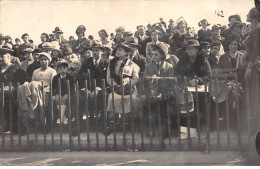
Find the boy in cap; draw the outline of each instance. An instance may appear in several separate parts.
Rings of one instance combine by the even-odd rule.
[[[75,82],[73,77],[69,74],[68,73],[68,68],[69,64],[66,60],[62,59],[61,60],[57,62],[57,72],[58,74],[53,77],[52,84],[53,94],[55,97],[55,102],[58,110],[60,111],[61,115],[61,120],[59,114],[55,114],[55,119],[57,119],[57,123],[60,124],[67,124],[68,122],[68,120],[65,115],[67,102],[68,96],[66,82],[67,84],[67,79],[70,83],[70,89],[71,95],[72,97],[75,89]],[[59,98],[59,84],[58,82],[60,78],[61,90],[61,98]]]

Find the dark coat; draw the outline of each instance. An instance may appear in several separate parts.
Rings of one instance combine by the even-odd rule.
[[[16,65],[15,64],[11,64],[4,73],[0,73],[0,82],[4,82],[5,87],[6,86],[10,85],[7,83],[12,82],[14,84],[20,83],[21,84],[22,84],[29,79],[28,78],[26,71],[24,69],[20,68]]]
[[[33,63],[28,66],[26,71],[28,75],[29,79],[30,82],[34,71],[35,70],[41,67],[40,62],[38,61],[34,61]]]
[[[106,75],[107,67],[109,62],[106,60],[102,58],[101,58],[97,67],[96,68],[93,61],[94,57],[87,59],[82,65],[78,73],[78,77],[77,78],[79,81],[79,86],[80,88],[84,88],[84,80],[88,80],[88,89],[90,90],[90,85],[93,86],[93,81],[92,84],[90,84],[89,79],[92,79],[91,81],[95,79],[96,81],[96,87],[98,87],[102,88],[102,79],[105,79],[106,81]],[[87,72],[88,68],[90,71],[90,78]],[[93,87],[91,88],[92,90],[93,88]]]
[[[202,29],[201,28],[198,32],[198,38],[199,42],[205,41],[207,38],[211,36],[211,31],[212,30],[208,29],[206,31]]]
[[[67,94],[67,87],[66,83],[68,83],[65,81],[69,80],[70,84],[70,93],[73,94],[75,90],[75,81],[73,77],[74,76],[69,75],[71,74],[66,73],[66,77],[61,79],[60,82],[61,80],[61,96],[65,96],[63,95]],[[56,75],[53,78],[52,83],[53,95],[55,95],[59,94],[58,85],[58,80],[60,77],[60,73]]]
[[[210,65],[208,61],[204,55],[203,57],[203,54],[199,53],[194,63],[190,63],[189,59],[187,54],[185,52],[184,56],[181,57],[178,63],[175,68],[175,72],[174,70],[175,76],[177,76],[182,78],[185,76],[187,77],[187,81],[193,80],[195,75],[197,76],[199,81],[198,84],[201,85],[208,82],[211,77],[212,77],[212,73]],[[205,79],[203,78],[206,77]]]
[[[144,73],[147,63],[146,59],[143,55],[137,54],[139,55],[135,55],[132,59],[132,61],[140,67],[139,77],[141,78],[142,74]]]

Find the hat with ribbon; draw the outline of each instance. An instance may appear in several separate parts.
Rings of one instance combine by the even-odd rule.
[[[41,52],[40,54],[39,52],[39,59],[42,57],[47,57],[50,62],[52,59],[50,55],[51,54],[49,54],[45,52]]]

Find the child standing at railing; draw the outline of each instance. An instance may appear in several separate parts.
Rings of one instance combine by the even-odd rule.
[[[54,77],[52,81],[53,85],[52,87],[53,89],[53,95],[55,96],[55,100],[58,111],[60,108],[61,117],[57,114],[55,114],[55,120],[58,116],[57,123],[59,124],[64,123],[62,124],[67,124],[68,122],[68,120],[65,115],[66,108],[68,97],[66,82],[68,79],[70,83],[70,89],[71,95],[72,97],[75,89],[75,82],[73,77],[69,74],[68,73],[68,65],[69,65],[67,61],[62,59],[63,60],[58,61],[57,64],[57,70],[58,74],[55,76]],[[60,78],[61,90],[61,96],[59,96],[59,80]]]

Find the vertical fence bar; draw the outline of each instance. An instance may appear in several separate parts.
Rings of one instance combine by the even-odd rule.
[[[19,99],[17,103],[18,105],[18,110],[17,108],[18,118],[18,135],[19,149],[21,152],[21,114],[19,104],[20,106]],[[17,98],[19,94],[18,88],[20,85],[18,82],[17,87]]]
[[[94,85],[93,83],[94,87],[93,88],[94,92],[94,96],[95,108],[95,112],[94,110],[95,114],[94,116],[95,118],[95,122],[96,136],[96,141],[97,145],[96,150],[99,151],[99,142],[98,127],[98,115],[97,100],[96,85],[96,79],[94,79],[93,81]]]
[[[68,95],[67,106],[66,105],[68,112],[68,120],[69,136],[69,144],[70,150],[71,152],[73,148],[72,135],[72,124],[71,120],[72,122],[71,109],[71,96],[70,85],[70,81],[68,80],[66,80],[66,86]]]
[[[198,79],[196,75],[195,78],[195,89],[196,105],[197,120],[197,124],[198,138],[199,148],[201,148],[201,138],[200,134],[201,136],[200,132],[201,134],[200,127],[200,115],[199,104],[198,89]]]
[[[187,82],[187,78],[185,75],[184,80],[184,88],[185,96],[184,94],[185,100],[187,117],[187,126],[188,130],[187,128],[188,136],[188,144],[189,150],[190,150],[192,146],[190,134],[190,115],[188,107],[188,93]]]
[[[218,80],[219,79],[215,77],[215,87],[214,91],[215,89],[216,99],[216,103],[215,101],[216,105],[215,103],[216,107],[216,116],[217,130],[217,147],[219,150],[220,146],[220,131],[219,116],[219,109],[218,100],[219,100],[217,92],[217,88],[219,85]]]
[[[151,98],[152,100],[151,95],[149,95],[145,98],[148,98],[148,102],[149,116],[149,126],[150,140],[150,147],[153,148],[153,137],[152,134],[153,136],[152,131],[152,118],[151,103]]]
[[[108,149],[108,145],[107,134],[107,118],[106,103],[106,90],[105,81],[106,80],[102,79],[102,83],[103,99],[103,110],[104,122],[105,138],[105,151],[109,150]]]
[[[227,91],[226,96],[226,102],[225,100],[226,107],[226,111],[227,125],[227,145],[229,149],[230,145],[230,118],[228,117],[230,117],[229,113],[230,115],[229,110],[229,103],[228,105],[229,101],[229,96]],[[227,76],[225,76],[225,82],[227,90],[228,92]]]
[[[114,82],[111,78],[112,93],[112,100],[113,114],[113,128],[114,142],[114,151],[118,150],[117,149],[117,145],[116,134],[116,114],[115,110],[114,95]]]
[[[206,116],[207,130],[207,134],[206,149],[206,153],[209,153],[210,151],[210,102],[211,98],[210,100],[211,88],[211,82],[210,80],[209,87],[209,100],[208,97],[207,89],[207,85],[206,83],[204,84],[205,88],[205,104]]]
[[[84,82],[85,86],[85,110],[87,118],[86,122],[87,130],[87,139],[88,151],[90,151],[90,142],[89,127],[89,113],[88,98],[89,100],[88,95],[88,82],[87,80],[84,81],[85,83]]]
[[[132,106],[133,108],[132,99],[132,86],[131,88],[132,84],[132,80],[130,78],[130,111],[131,125],[132,139],[132,150],[135,151],[135,144],[134,129],[134,122],[133,117],[134,119],[133,112]]]
[[[126,150],[126,138],[125,123],[125,114],[124,110],[125,112],[124,107],[124,93],[123,78],[123,74],[122,72],[121,79],[121,87],[122,95],[121,93],[122,107],[122,114],[121,118],[122,116],[122,121],[123,135],[123,145]]]
[[[177,97],[175,92],[175,103],[176,107],[177,121],[177,130],[178,134],[177,132],[178,138],[178,149],[180,150],[182,149],[181,136],[181,119],[180,106],[178,102],[177,104],[177,99],[176,99]],[[177,78],[177,90],[179,90],[178,83],[179,83]]]
[[[58,82],[58,90],[59,104],[59,111],[60,125],[60,151],[63,151],[63,143],[62,132],[63,122],[63,118],[61,114],[61,82],[59,77]]]
[[[30,129],[29,124],[30,126],[29,122],[30,118],[29,117],[29,112],[26,112],[26,122],[27,132],[26,130],[27,138],[27,151],[29,152],[30,151],[30,147],[29,140]],[[42,84],[42,91],[43,89],[43,82]]]
[[[238,95],[236,95],[236,105],[237,121],[237,127],[238,143],[238,148],[241,149],[241,135],[240,131],[241,133],[240,128],[240,105]],[[235,88],[237,94],[238,92],[238,76],[236,73],[235,77],[236,89]]]
[[[13,117],[12,102],[12,82],[9,82],[9,108],[10,122],[10,142],[11,150],[13,150]]]
[[[79,110],[79,85],[77,80],[76,85],[76,115],[77,121],[76,119],[77,123],[77,127],[78,139],[78,150],[79,152],[81,147],[80,132],[80,125]]]
[[[42,94],[43,98],[42,96],[43,106],[43,117],[42,122],[43,120],[43,125],[44,139],[44,152],[46,149],[46,116],[45,112],[46,114],[45,107],[45,96],[46,98],[44,91],[44,85],[42,81]],[[28,122],[29,120],[29,115],[28,117]],[[41,116],[38,118],[41,119]]]
[[[159,133],[158,131],[159,135],[159,141],[162,148],[164,145],[162,133],[161,118],[160,101],[157,102],[157,106],[158,120],[158,127]]]
[[[256,90],[257,88],[256,93],[256,98],[257,96],[256,100],[256,103],[259,103],[260,101],[260,91],[259,87],[260,89],[259,79],[259,75],[260,74],[256,75]],[[260,104],[257,104],[257,110],[258,124],[258,130],[260,130]]]
[[[50,109],[51,113],[50,111],[51,115],[51,140],[52,144],[51,142],[52,146],[52,151],[54,151],[54,121],[53,106],[53,96],[52,98],[53,95],[52,82],[49,83],[50,87],[50,92],[49,90],[50,94],[50,107],[51,111]]]
[[[1,105],[2,119],[2,152],[4,152],[5,146],[5,130],[4,132],[5,128],[5,123],[4,108],[4,84],[2,81],[1,86],[1,93],[2,91],[1,95],[2,93],[1,98],[2,99],[1,102],[2,100]]]
[[[35,146],[37,149],[38,141],[38,128],[37,124],[38,126],[37,120],[34,120],[35,134]],[[34,119],[35,119],[37,115],[38,115],[36,110],[33,111],[34,115]],[[39,108],[38,107],[38,109],[39,109]]]
[[[251,123],[251,114],[250,110],[251,112],[249,100],[250,99],[249,92],[250,88],[249,90],[250,85],[249,87],[249,83],[246,79],[245,83],[246,93],[246,105],[247,121],[247,130],[248,144],[248,148],[250,151],[251,145],[251,125],[250,127]]]
[[[169,108],[169,99],[170,99],[169,95],[166,95],[166,100],[167,104],[166,102],[167,106],[167,120],[168,128],[167,126],[168,130],[169,142],[169,146],[171,146],[171,114]]]
[[[140,121],[141,137],[141,149],[144,150],[144,128],[143,113],[143,106],[142,102],[143,104],[142,96],[142,92],[143,88],[141,87],[143,87],[142,82],[143,84],[143,79],[140,79],[139,82],[139,90],[140,106]]]

